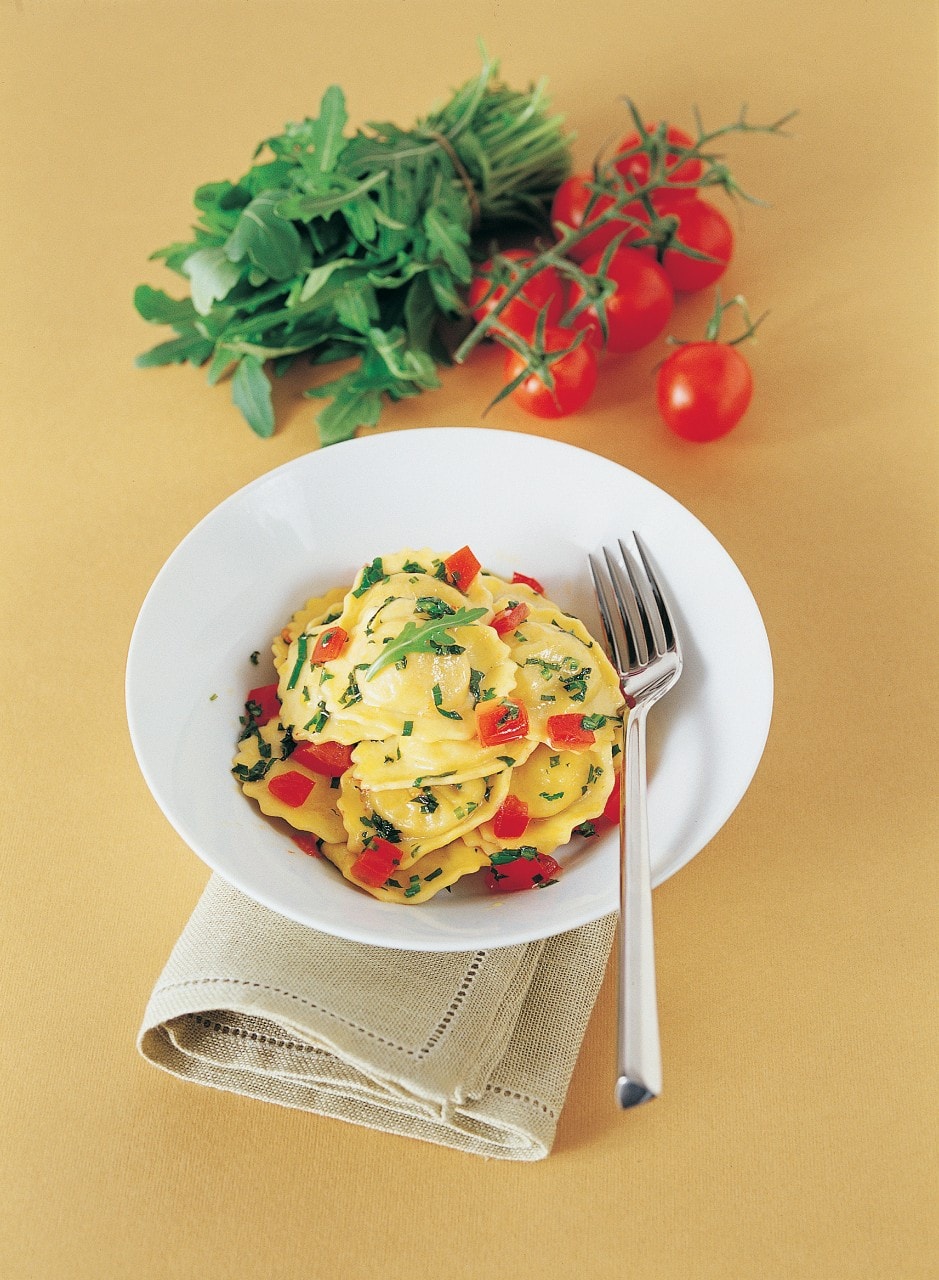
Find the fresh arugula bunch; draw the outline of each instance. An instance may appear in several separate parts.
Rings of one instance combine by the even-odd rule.
[[[325,91],[317,118],[307,118],[259,145],[249,171],[237,181],[211,182],[197,189],[194,201],[199,216],[190,241],[174,243],[152,255],[189,280],[190,296],[178,299],[146,284],[137,287],[133,301],[144,320],[171,326],[177,335],[137,358],[142,367],[188,362],[207,367],[211,385],[231,373],[232,399],[258,436],[271,436],[275,426],[269,372],[280,376],[300,357],[315,365],[357,356],[357,367],[305,393],[332,401],[317,417],[321,444],[349,439],[359,427],[377,424],[384,395],[396,400],[438,385],[436,365],[452,363],[439,331],[442,320],[466,315],[461,291],[471,280],[470,238],[477,229],[494,235],[516,223],[545,227],[553,193],[570,171],[570,153],[561,118],[550,114],[543,82],[517,93],[499,82],[497,64],[486,58],[481,73],[409,131],[390,123],[371,123],[349,135],[345,96],[337,85]]]

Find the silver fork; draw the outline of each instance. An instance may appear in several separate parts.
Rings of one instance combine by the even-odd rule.
[[[590,564],[609,654],[617,671],[628,710],[624,733],[624,754],[620,822],[620,926],[618,938],[618,968],[619,972],[616,1099],[624,1109],[657,1097],[663,1086],[657,1008],[650,863],[646,794],[646,718],[650,707],[675,685],[683,668],[680,641],[644,544],[634,530],[633,538],[639,559],[618,539],[619,560],[609,548],[603,547],[604,564],[591,554]]]

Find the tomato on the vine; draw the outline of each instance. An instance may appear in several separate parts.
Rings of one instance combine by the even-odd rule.
[[[550,265],[541,269],[527,281],[522,290],[505,305],[498,317],[498,322],[527,340],[533,336],[539,313],[546,308],[547,324],[556,324],[565,310],[563,282],[558,271]],[[482,264],[470,285],[467,301],[474,320],[479,323],[495,308],[506,292],[506,286],[519,277],[512,266],[490,259]],[[536,255],[530,251],[518,249],[506,249],[499,256],[518,266],[519,271],[534,262]],[[507,276],[506,284],[498,284],[497,280]],[[499,336],[494,328],[491,336]]]
[[[653,258],[633,248],[622,247],[615,250],[604,273],[616,286],[615,292],[605,299],[603,306],[607,329],[606,350],[617,353],[635,352],[646,346],[663,332],[672,313],[674,298],[673,287],[665,271]],[[603,346],[602,330],[597,306],[589,306],[574,319],[574,325],[585,330],[590,341]],[[596,275],[600,269],[603,255],[595,254],[581,265],[588,275]],[[571,306],[584,297],[584,290],[576,282],[571,285]]]
[[[693,258],[676,248],[666,248],[662,260],[662,265],[676,292],[695,292],[714,284],[725,272],[733,251],[733,233],[729,222],[715,206],[701,199],[690,199],[681,203],[673,211],[679,220],[675,236],[684,245],[708,256],[712,261]]]
[[[712,341],[684,344],[664,361],[658,371],[656,389],[658,407],[662,417],[671,430],[684,439],[697,442],[711,441],[725,435],[739,422],[750,403],[753,388],[752,375],[746,360],[733,346]]]
[[[614,197],[606,194],[597,195],[589,188],[593,178],[586,173],[573,175],[560,185],[554,196],[551,212],[551,225],[560,224],[579,231],[583,227],[589,204],[594,202],[586,222],[587,227],[615,205]],[[646,233],[642,226],[623,218],[612,218],[586,235],[583,239],[571,246],[567,253],[572,260],[580,262],[604,250],[616,237],[622,237],[621,243],[625,244],[640,238]],[[638,202],[625,206],[628,212],[643,221],[648,221],[648,216],[644,208]]]
[[[516,351],[509,351],[505,365],[505,382],[509,384],[529,369],[528,373],[511,393],[513,401],[528,412],[543,418],[559,418],[583,408],[592,396],[598,377],[598,356],[590,342],[584,339],[573,345],[579,335],[571,330],[552,328],[545,331],[543,345],[546,352],[562,351],[571,346],[569,351],[550,362],[549,371],[553,386],[549,385],[536,369],[530,369],[525,357]]]
[[[630,186],[639,186],[647,184],[651,175],[651,161],[647,152],[640,149],[639,133],[635,131],[622,139],[616,149],[617,158],[613,165]],[[703,170],[702,159],[692,157],[682,160],[680,152],[668,150],[665,159],[665,184],[691,184],[699,179]],[[665,139],[679,148],[690,148],[694,146],[694,140],[678,127],[670,125],[666,127]],[[660,125],[648,122],[645,126],[645,133],[652,135]],[[677,194],[695,194],[690,187]]]

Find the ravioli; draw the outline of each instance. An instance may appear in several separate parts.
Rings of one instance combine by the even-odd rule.
[[[352,583],[306,600],[271,642],[280,710],[264,724],[248,706],[233,768],[245,794],[266,814],[316,838],[325,856],[351,883],[382,900],[416,905],[482,868],[504,865],[511,850],[524,847],[529,857],[552,854],[602,814],[614,786],[624,706],[617,676],[602,648],[584,626],[526,581],[511,582],[478,565],[468,547],[448,558],[428,548],[406,549],[370,560],[353,576]]]

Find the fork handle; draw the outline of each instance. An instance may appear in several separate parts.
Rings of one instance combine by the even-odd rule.
[[[618,970],[619,976],[616,1098],[625,1109],[658,1096],[663,1086],[657,1008],[651,882],[646,796],[646,706],[639,706],[628,714],[624,735],[624,755],[620,841],[620,926],[618,936]]]

